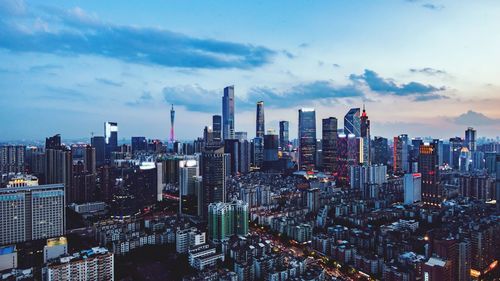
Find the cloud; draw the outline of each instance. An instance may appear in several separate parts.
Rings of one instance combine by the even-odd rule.
[[[131,106],[136,106],[146,104],[151,104],[154,100],[154,99],[151,93],[147,91],[146,91],[141,94],[141,96],[136,100],[131,102],[127,102],[126,105]]]
[[[427,9],[434,10],[441,10],[445,7],[442,5],[437,5],[430,3],[424,3],[426,4],[422,4],[422,7]]]
[[[24,1],[20,0],[4,0],[0,1],[0,15],[16,16],[20,16],[25,14],[26,12],[26,5]]]
[[[304,42],[304,43],[299,44],[298,47],[301,48],[306,48],[310,46],[310,44]]]
[[[428,67],[424,67],[426,68],[411,68],[409,71],[413,73],[418,73],[425,74],[431,76],[442,75],[446,75],[447,73],[446,71],[432,68]]]
[[[166,87],[162,90],[164,101],[169,104],[179,105],[184,106],[187,110],[191,111],[202,112],[219,112],[221,109],[222,91],[215,91],[207,90],[196,84],[192,85],[187,85],[175,87]]]
[[[117,87],[121,87],[123,86],[123,82],[116,82],[108,79],[102,78],[95,78],[95,82],[96,81],[100,83],[105,85]]]
[[[349,78],[352,82],[366,84],[369,88],[371,90],[380,94],[392,94],[398,96],[413,96],[415,101],[424,101],[439,98],[445,98],[437,94],[437,93],[445,90],[445,87],[436,87],[431,85],[427,85],[417,82],[411,82],[404,84],[397,84],[391,79],[386,79],[380,76],[374,71],[365,69],[364,73],[360,75],[351,74]]]
[[[452,118],[452,121],[457,124],[470,126],[491,125],[496,125],[500,124],[500,119],[498,119],[490,118],[481,113],[470,110],[454,118]]]
[[[62,69],[63,67],[63,66],[55,64],[45,64],[43,65],[35,65],[30,67],[28,71],[29,72],[33,73],[37,73],[46,71],[53,70]]]
[[[83,93],[79,91],[73,89],[61,87],[45,86],[45,90],[44,94],[40,95],[39,98],[44,99],[56,100],[61,101],[77,101],[79,102],[84,101],[88,101],[88,97]]]
[[[128,26],[103,22],[96,15],[87,13],[81,7],[68,10],[45,6],[41,10],[37,10],[38,15],[33,20],[38,19],[44,23],[43,28],[35,28],[39,23],[34,26],[27,26],[20,23],[15,16],[0,21],[0,47],[14,52],[34,52],[61,55],[94,55],[112,58],[127,62],[172,67],[205,68],[211,69],[224,68],[231,68],[248,69],[262,66],[271,62],[277,52],[266,47],[205,38],[199,38],[158,28]],[[285,52],[286,56],[294,56],[290,53]]]

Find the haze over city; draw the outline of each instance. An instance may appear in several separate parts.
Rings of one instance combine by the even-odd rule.
[[[143,135],[163,139],[168,137],[169,108],[174,103],[177,113],[176,134],[179,139],[193,139],[199,135],[211,115],[220,114],[222,90],[227,85],[235,85],[236,129],[253,132],[255,102],[263,100],[266,106],[266,128],[278,128],[278,120],[290,119],[290,136],[297,136],[297,110],[302,107],[316,107],[318,127],[321,119],[330,116],[342,117],[351,107],[361,107],[364,102],[373,121],[371,134],[389,136],[407,133],[411,136],[431,136],[441,138],[462,134],[464,127],[474,126],[483,137],[496,137],[500,129],[500,88],[498,84],[500,57],[500,38],[497,34],[500,23],[500,4],[496,1],[427,1],[423,0],[373,1],[263,1],[248,3],[229,1],[186,1],[134,3],[119,1],[34,1],[6,0],[0,2],[0,117],[2,121],[1,140],[40,139],[59,132],[66,138],[86,138],[93,132],[101,132],[103,121],[111,120],[120,123],[120,137]]]

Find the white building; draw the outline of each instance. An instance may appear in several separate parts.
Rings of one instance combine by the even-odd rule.
[[[420,173],[413,173],[411,174],[405,174],[404,176],[404,180],[403,184],[404,188],[404,204],[413,204],[413,203],[421,201],[421,179],[422,177]]]
[[[179,253],[187,253],[190,248],[201,245],[206,243],[206,233],[199,231],[196,227],[186,229],[182,230],[177,230],[176,235],[176,251]]]

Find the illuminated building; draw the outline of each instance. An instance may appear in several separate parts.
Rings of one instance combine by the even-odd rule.
[[[304,170],[311,170],[315,169],[316,157],[316,147],[317,143],[316,136],[316,120],[315,109],[304,108],[299,110],[299,123],[298,129],[299,135],[299,169]]]
[[[394,137],[393,158],[393,167],[394,173],[406,173],[410,171],[409,167],[408,154],[408,137],[405,133],[396,137]]]
[[[346,135],[344,134],[339,134],[337,144],[337,150],[338,156],[336,166],[336,176],[339,181],[345,184],[349,183],[349,175],[348,152],[348,140]]]
[[[223,137],[224,140],[229,139],[234,139],[235,126],[234,128],[235,122],[235,107],[234,90],[234,86],[229,86],[224,88],[224,95],[222,99],[222,115]]]
[[[363,152],[362,163],[365,165],[371,165],[371,147],[370,126],[370,120],[369,120],[364,106],[363,105],[363,110],[360,118],[361,122],[360,127],[360,136],[363,140]]]
[[[38,186],[39,182],[37,177],[36,176],[28,175],[16,175],[14,176],[8,180],[6,188],[7,187],[23,187]]]
[[[174,123],[175,121],[175,112],[173,104],[172,104],[170,112],[170,120],[171,122],[170,135],[169,139],[170,143],[173,143],[175,140]]]
[[[51,260],[55,259],[61,256],[69,254],[68,253],[68,245],[66,237],[62,236],[60,237],[59,237],[47,239],[46,245],[44,246],[43,251],[44,263],[46,263]]]
[[[338,139],[337,120],[335,117],[331,117],[322,120],[322,142],[323,164],[323,168],[326,173],[331,173],[336,171],[337,153],[337,141]]]
[[[420,172],[422,176],[422,201],[426,204],[434,206],[440,206],[442,201],[442,197],[441,190],[439,184],[439,173],[438,158],[437,149],[434,143],[429,144],[424,144],[420,146],[419,159],[418,166]]]
[[[289,122],[287,121],[280,121],[279,124],[279,138],[280,146],[282,151],[288,151],[289,141]]]
[[[459,169],[459,164],[460,152],[463,145],[463,140],[459,137],[449,138],[449,142],[450,150],[449,157],[450,157],[448,161],[449,165],[454,169]]]

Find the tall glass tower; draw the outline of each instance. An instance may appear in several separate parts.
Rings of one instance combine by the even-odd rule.
[[[279,124],[279,138],[280,146],[282,151],[286,151],[288,149],[289,139],[289,122],[287,121],[280,121]]]
[[[353,134],[357,137],[361,137],[361,127],[360,112],[360,108],[351,108],[345,116],[344,119],[344,134],[349,135],[349,134]]]
[[[234,86],[229,86],[224,89],[224,94],[222,100],[222,109],[223,135],[223,139],[234,139],[235,127],[234,129],[235,119],[234,90]]]
[[[257,101],[256,116],[256,137],[258,137],[263,138],[265,133],[265,128],[264,109],[264,103],[263,101],[259,101],[258,103]]]
[[[315,110],[310,108],[303,108],[299,110],[299,124],[298,128],[299,136],[299,168],[302,170],[311,170],[315,169],[316,159],[316,147],[317,143],[316,136],[316,125]]]
[[[336,164],[338,156],[337,151],[338,129],[337,118],[333,117],[330,117],[322,120],[322,143],[323,159],[323,163],[324,171],[329,173],[336,172]]]

